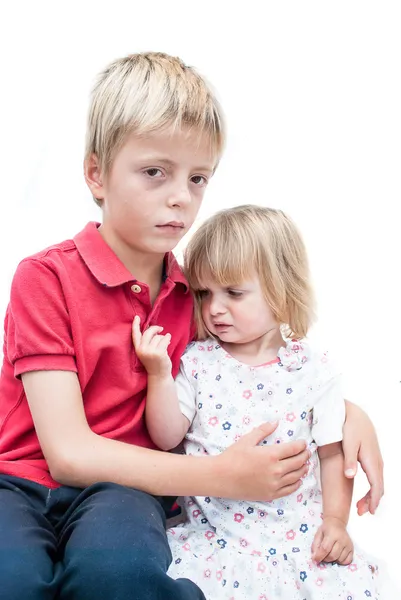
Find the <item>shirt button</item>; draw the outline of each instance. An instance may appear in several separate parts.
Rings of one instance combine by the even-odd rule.
[[[142,291],[140,286],[136,284],[135,284],[131,286],[131,290],[135,293],[140,293]]]

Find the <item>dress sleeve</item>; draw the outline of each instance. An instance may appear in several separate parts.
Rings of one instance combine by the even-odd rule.
[[[317,360],[317,368],[314,386],[315,386],[316,398],[313,408],[313,413],[312,436],[318,447],[337,442],[342,441],[343,437],[343,426],[345,419],[345,404],[341,380],[341,375],[330,359],[326,351]]]
[[[187,372],[188,367],[187,356],[184,352],[180,365],[180,369],[175,381],[176,388],[179,401],[180,408],[183,415],[188,418],[188,419],[191,424],[196,412],[196,391]]]

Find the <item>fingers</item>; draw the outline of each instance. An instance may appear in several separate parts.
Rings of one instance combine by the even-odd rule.
[[[151,326],[142,333],[140,329],[140,317],[135,315],[132,326],[132,336],[135,349],[138,350],[140,345],[146,346],[152,349],[158,349],[163,350],[167,348],[171,340],[171,334],[160,335],[164,328],[160,326]]]
[[[348,564],[352,561],[353,555],[353,546],[351,538],[349,536],[345,531],[341,533],[333,529],[329,529],[323,524],[316,533],[312,546],[312,559],[318,563],[321,562],[335,562],[339,564]]]
[[[337,560],[338,564],[344,565],[348,565],[352,562],[353,556],[353,549],[350,550],[349,546],[345,546],[338,559]]]
[[[368,512],[369,512],[370,500],[370,489],[369,492],[361,499],[357,502],[357,512],[359,516],[362,516]]]
[[[340,539],[336,541],[329,555],[326,557],[325,562],[335,562],[342,565],[350,564],[352,562],[353,554],[353,545],[351,539],[347,536],[346,540]]]
[[[329,543],[331,542],[326,538],[322,532],[322,538],[318,547],[316,547],[313,559],[318,563],[325,561],[326,558],[329,554],[332,548],[333,544],[333,542]]]
[[[157,347],[158,350],[161,351],[166,352],[169,345],[171,341],[171,334],[168,333],[163,336],[159,336],[159,341]]]
[[[315,535],[312,545],[311,549],[312,553],[312,559],[316,561],[317,552],[323,540],[323,532],[321,528],[319,528]]]
[[[285,497],[297,491],[301,486],[301,481],[297,481],[296,483],[278,488],[272,499],[275,499]]]
[[[264,437],[261,438],[260,441],[272,434],[277,428],[278,424],[278,421],[276,421],[272,422],[263,423],[257,428],[259,429],[264,433]]]
[[[302,479],[308,471],[308,466],[304,464],[301,468],[286,474],[281,478],[280,483],[283,487],[287,486],[292,485],[299,482],[300,484]]]
[[[383,474],[383,461],[375,430],[371,421],[364,411],[348,402],[347,405],[347,417],[344,429],[344,434],[343,447],[345,458],[345,475],[348,477],[354,477],[356,473],[357,461],[359,461],[366,475],[370,485],[370,492],[358,501],[358,514],[362,515],[369,511],[374,515],[384,493]],[[348,417],[348,413],[351,409],[351,418]]]
[[[323,525],[319,529],[316,534],[312,546],[312,559],[318,563],[321,562],[335,562],[343,564],[350,564],[343,561],[349,560],[351,563],[353,552],[353,544],[347,533],[338,535],[335,531],[329,530]]]
[[[344,549],[344,545],[342,544],[338,541],[334,541],[332,548],[329,554],[325,557],[325,562],[338,562],[338,560],[340,556]],[[329,544],[330,545],[331,541]]]
[[[137,314],[133,319],[132,329],[133,341],[136,348],[143,342],[147,344],[151,341],[151,339],[162,331],[164,327],[157,326],[153,326],[146,329],[144,333],[141,332],[140,327],[140,318]]]
[[[369,505],[368,503],[369,512],[373,515],[374,515],[379,505],[381,499],[384,493],[384,491],[379,489],[379,486],[373,486],[371,489],[370,498]]]
[[[282,472],[282,477],[294,471],[297,471],[303,468],[310,458],[310,454],[309,450],[304,450],[295,456],[281,460],[279,464]]]
[[[380,501],[384,494],[384,489],[383,476],[382,465],[378,465],[375,471],[371,469],[366,470],[367,477],[369,482],[371,486],[369,500],[368,504],[369,512],[373,515],[376,511],[379,505]]]
[[[256,446],[276,429],[278,424],[278,421],[273,423],[266,423],[262,424],[248,433],[242,436],[241,439],[236,443],[240,445]]]
[[[157,326],[151,326],[143,332],[142,337],[142,343],[145,345],[150,345],[153,341],[158,342],[157,337],[163,331],[163,327]],[[157,342],[155,345],[157,346]]]
[[[133,321],[132,328],[132,333],[133,343],[136,350],[139,346],[141,342],[142,335],[140,329],[140,318],[139,316],[135,316]]]
[[[357,504],[358,515],[361,516],[369,512],[373,515],[376,511],[384,494],[384,488],[383,481],[380,468],[378,468],[376,473],[372,477],[372,472],[371,470],[367,472],[368,480],[371,486],[370,489],[365,496],[358,501]]]
[[[358,459],[358,455],[360,446],[358,441],[353,438],[349,440],[349,436],[345,436],[343,440],[344,464],[344,473],[347,478],[355,478],[357,471]]]
[[[277,445],[277,456],[279,460],[283,460],[298,456],[305,451],[307,452],[307,460],[309,457],[309,452],[306,448],[306,441],[302,440],[297,440],[295,441]]]

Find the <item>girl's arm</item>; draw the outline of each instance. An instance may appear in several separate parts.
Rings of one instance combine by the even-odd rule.
[[[171,338],[170,334],[161,335],[162,327],[152,326],[142,334],[140,330],[140,318],[136,316],[133,323],[133,341],[137,355],[146,369],[148,374],[146,407],[145,412],[146,423],[151,439],[161,450],[169,450],[176,447],[183,439],[189,428],[190,422],[181,412],[175,383],[171,373],[172,366],[167,350]]]
[[[346,527],[348,523],[353,490],[353,479],[347,479],[344,475],[344,458],[341,441],[318,448],[320,462],[322,491],[323,497],[323,519],[333,517],[343,522]]]
[[[312,547],[312,558],[317,562],[337,562],[341,564],[348,564],[352,561],[353,553],[353,545],[346,529],[349,517],[353,487],[353,480],[346,478],[344,474],[344,458],[341,442],[336,442],[319,448],[320,470],[323,499],[323,523],[316,534]]]
[[[177,395],[175,383],[171,375],[164,377],[153,375],[148,376],[147,394],[145,414],[146,424],[151,438],[158,447],[163,450],[169,450],[178,446],[185,436],[189,428],[190,424],[189,420],[181,412]]]
[[[337,369],[331,365],[328,353],[324,353],[322,362],[317,363],[319,368],[317,375],[321,379],[326,380],[321,392],[321,401],[320,420],[326,423],[326,430],[317,443],[319,447],[342,439],[342,443],[344,455],[344,476],[352,480],[356,475],[358,461],[367,477],[370,487],[366,495],[357,502],[358,514],[362,515],[368,511],[374,514],[384,493],[383,478],[383,461],[374,426],[366,413],[358,406],[346,400],[344,418],[341,423],[341,431],[338,427],[339,421],[338,409],[340,405],[344,406],[343,394],[338,375]],[[330,434],[335,426],[335,438]]]

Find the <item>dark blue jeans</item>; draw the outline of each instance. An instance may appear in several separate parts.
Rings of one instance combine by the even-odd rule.
[[[186,579],[173,580],[165,574],[172,559],[165,533],[165,514],[162,501],[142,492],[110,483],[95,484],[84,490],[65,486],[54,490],[20,478],[0,474],[0,597],[4,600],[203,600],[203,594],[194,583]]]

